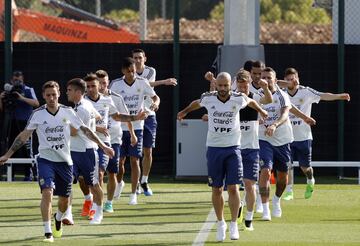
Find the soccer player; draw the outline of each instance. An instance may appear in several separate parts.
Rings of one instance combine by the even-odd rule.
[[[230,233],[230,237],[233,241],[239,239],[239,235],[237,223],[237,218],[240,205],[240,198],[238,186],[242,175],[242,169],[240,143],[240,138],[241,134],[240,127],[239,111],[246,106],[250,105],[258,111],[264,118],[268,114],[252,99],[243,94],[231,91],[231,79],[230,74],[223,72],[216,77],[216,85],[217,91],[204,93],[200,100],[196,100],[184,109],[178,113],[177,117],[180,121],[189,113],[202,107],[206,108],[208,112],[208,118],[207,151],[208,178],[210,187],[212,185],[212,201],[218,222],[217,223],[217,233],[216,237],[218,241],[224,241],[226,237],[226,232],[227,226],[224,217],[224,199],[222,194],[224,185],[224,179],[226,178],[225,184],[229,194],[229,205],[231,213]]]
[[[259,187],[263,208],[262,220],[271,220],[269,205],[270,185],[271,170],[276,171],[276,190],[272,200],[273,204],[273,208],[272,215],[275,217],[281,217],[282,213],[280,202],[280,198],[286,186],[287,180],[288,168],[290,161],[290,144],[293,140],[293,136],[291,124],[288,116],[290,108],[292,107],[288,95],[279,88],[276,84],[276,73],[272,68],[266,67],[262,72],[262,79],[266,80],[273,97],[273,102],[262,106],[267,111],[269,116],[259,127],[260,161],[260,172]]]
[[[54,81],[47,81],[42,88],[42,94],[46,104],[33,111],[25,128],[16,138],[7,153],[0,157],[0,165],[3,165],[26,141],[36,129],[39,140],[39,154],[37,160],[39,180],[42,196],[40,207],[44,225],[45,235],[44,242],[53,242],[55,237],[61,237],[62,233],[62,226],[61,222],[63,214],[67,209],[72,186],[72,161],[70,153],[70,126],[81,130],[85,136],[93,141],[101,147],[107,155],[113,156],[113,150],[105,145],[76,115],[73,109],[62,105],[58,103],[60,92],[59,84]],[[54,216],[55,222],[55,229],[52,233],[51,225],[52,201],[53,195],[59,195],[58,206],[58,210]]]
[[[121,70],[124,76],[111,82],[110,89],[122,96],[131,115],[137,114],[143,107],[145,96],[150,97],[152,101],[148,108],[152,111],[157,111],[160,103],[160,98],[158,97],[153,89],[145,78],[138,77],[136,74],[135,60],[130,57],[124,58]],[[118,183],[122,183],[124,174],[121,170],[126,160],[126,156],[130,156],[131,174],[131,180],[132,184],[129,205],[137,205],[137,196],[136,191],[140,176],[140,170],[139,161],[142,156],[143,140],[143,136],[144,120],[139,121],[133,122],[133,127],[138,140],[137,144],[135,146],[131,146],[129,129],[125,124],[122,125],[123,133],[122,140],[120,164],[120,170],[117,179]]]
[[[122,142],[121,138],[123,133],[120,122],[116,121],[110,117],[109,119],[108,128],[110,139],[111,147],[114,149],[115,155],[109,162],[107,169],[108,176],[107,191],[107,200],[104,205],[104,211],[111,213],[113,212],[113,207],[112,202],[117,184],[116,176],[119,171],[120,149]],[[107,72],[103,70],[99,70],[95,72],[95,73],[98,78],[99,82],[99,92],[106,96],[110,96],[111,97],[118,112],[122,114],[130,114],[122,97],[122,96],[108,89],[109,83],[109,77]],[[131,123],[127,122],[128,129],[131,135],[131,145],[134,146],[137,142],[137,138],[134,131]]]
[[[292,114],[289,115],[292,126],[294,137],[294,142],[291,143],[291,147],[292,161],[297,160],[302,171],[307,178],[307,184],[304,196],[307,199],[311,198],[314,189],[315,181],[313,174],[313,168],[311,167],[312,147],[312,138],[313,140],[311,129],[309,125],[305,124],[303,120]],[[298,73],[295,68],[286,68],[284,77],[289,83],[287,90],[291,102],[308,116],[312,115],[311,114],[312,103],[318,103],[322,100],[326,101],[343,100],[349,101],[351,96],[347,93],[334,94],[330,93],[319,92],[311,88],[300,85]],[[293,200],[292,179],[290,176],[283,199],[286,200]]]
[[[258,112],[249,106],[248,106],[241,110],[240,111],[241,146],[241,153],[244,173],[243,178],[246,194],[245,198],[247,210],[245,217],[245,228],[248,230],[253,230],[252,222],[253,218],[256,195],[256,190],[255,185],[258,180],[259,170],[259,129]],[[267,104],[272,102],[272,95],[268,87],[267,81],[261,79],[258,84],[261,88],[261,94],[256,92],[251,92],[249,91],[251,80],[250,73],[245,70],[240,70],[236,77],[237,91],[240,92],[253,99],[260,104]]]
[[[149,113],[148,117],[144,120],[143,139],[143,150],[142,171],[142,175],[140,183],[145,196],[151,196],[153,193],[151,189],[148,184],[148,180],[152,164],[153,157],[152,156],[152,149],[155,148],[156,134],[157,126],[156,115],[155,111],[150,110],[149,107],[152,103],[152,99],[146,96],[144,102],[145,108]],[[132,52],[132,57],[135,61],[136,72],[137,76],[145,78],[153,88],[162,85],[167,85],[176,86],[177,82],[175,78],[169,78],[164,80],[160,80],[156,81],[156,70],[152,67],[145,65],[147,58],[144,50],[140,49],[133,49]]]
[[[89,100],[93,105],[95,109],[99,112],[101,116],[101,120],[96,120],[96,133],[104,142],[106,144],[110,147],[110,137],[108,127],[109,119],[110,117],[117,121],[136,121],[145,119],[147,115],[145,111],[139,110],[136,114],[130,115],[120,114],[117,110],[111,97],[105,96],[99,93],[99,81],[96,74],[91,73],[84,77],[87,87],[87,93],[85,98]],[[98,149],[99,163],[99,182],[101,187],[103,187],[103,178],[108,166],[109,162],[109,157],[104,154],[102,150]],[[90,210],[89,214],[90,220],[96,211],[94,205]]]

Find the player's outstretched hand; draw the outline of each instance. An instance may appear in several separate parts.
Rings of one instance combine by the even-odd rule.
[[[180,111],[179,113],[178,111],[177,118],[179,121],[180,121],[184,119],[187,114],[182,111]]]
[[[261,118],[261,119],[265,120],[268,116],[268,112],[265,110],[261,109],[260,113],[259,111]]]
[[[316,125],[316,120],[315,119],[311,117],[307,117],[304,121],[306,121],[304,122],[311,126]]]
[[[342,93],[341,95],[341,99],[348,101],[350,101],[350,95],[347,93]]]
[[[132,135],[130,139],[131,141],[131,143],[130,143],[133,148],[136,144],[137,144],[138,140],[136,135]]]
[[[174,78],[169,78],[165,80],[164,85],[168,85],[175,86],[177,85],[177,80]]]
[[[267,127],[265,131],[265,135],[269,136],[269,137],[273,136],[274,133],[276,129],[276,126],[275,125],[271,125]]]
[[[4,155],[0,157],[0,166],[5,164],[6,162],[9,158],[6,156]]]

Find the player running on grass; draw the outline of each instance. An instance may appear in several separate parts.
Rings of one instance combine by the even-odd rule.
[[[42,88],[42,93],[45,100],[46,104],[34,111],[30,117],[26,127],[16,138],[7,153],[0,157],[0,165],[3,165],[26,141],[36,129],[39,140],[39,154],[36,159],[38,167],[39,183],[41,189],[42,197],[40,206],[44,226],[45,236],[44,242],[53,242],[55,237],[62,237],[62,217],[68,206],[69,198],[72,188],[72,178],[73,164],[70,153],[70,126],[81,130],[85,136],[93,141],[101,147],[107,155],[112,156],[114,153],[112,149],[108,147],[81,121],[72,108],[64,106],[58,103],[60,92],[59,84],[54,81],[47,81]],[[58,205],[58,209],[54,216],[55,222],[55,227],[53,232],[51,226],[52,200],[54,195],[59,195]]]
[[[294,142],[291,143],[291,148],[292,160],[299,161],[299,165],[302,171],[307,178],[307,184],[304,196],[307,199],[311,198],[314,189],[315,181],[313,174],[313,168],[311,167],[312,147],[312,134],[310,126],[301,119],[291,113],[289,116],[292,126],[294,137]],[[293,105],[294,105],[307,115],[310,117],[311,113],[312,103],[318,103],[322,100],[326,101],[343,100],[350,101],[350,95],[347,93],[334,94],[330,93],[319,92],[311,88],[300,85],[298,73],[296,69],[292,68],[286,68],[284,76],[285,80],[289,82],[287,88],[287,92]],[[293,188],[292,177],[289,177],[289,179],[283,199],[286,200],[293,200]]]
[[[222,194],[224,185],[224,180],[226,177],[226,183],[229,196],[229,205],[231,213],[230,233],[230,237],[233,241],[239,239],[239,235],[237,223],[238,212],[240,207],[240,198],[238,185],[242,176],[242,168],[240,144],[240,138],[241,134],[240,127],[239,110],[250,105],[258,111],[264,118],[268,114],[252,99],[243,94],[231,91],[231,79],[230,74],[223,72],[216,77],[216,87],[217,91],[204,93],[200,100],[195,100],[188,106],[177,114],[180,121],[189,113],[202,107],[206,108],[208,112],[208,125],[209,123],[207,138],[207,160],[209,185],[212,186],[212,201],[215,211],[217,219],[217,232],[216,239],[219,241],[224,241],[226,237],[226,232],[227,226],[224,217],[224,199]]]

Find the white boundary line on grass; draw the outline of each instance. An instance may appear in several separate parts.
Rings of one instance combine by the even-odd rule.
[[[193,242],[192,246],[203,246],[205,243],[212,228],[216,222],[217,219],[215,213],[214,208],[212,208],[209,213],[206,220],[203,225],[201,229]]]

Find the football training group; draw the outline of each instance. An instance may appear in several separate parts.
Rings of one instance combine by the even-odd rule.
[[[124,178],[126,157],[130,158],[131,176],[129,205],[137,205],[137,197],[142,193],[146,196],[153,196],[153,191],[148,183],[152,164],[152,151],[155,146],[157,126],[156,113],[160,104],[160,99],[153,88],[161,85],[176,86],[178,81],[174,78],[156,80],[156,70],[146,65],[146,55],[142,49],[134,49],[129,57],[123,59],[121,67],[122,77],[110,81],[107,71],[101,70],[88,74],[83,78],[74,78],[69,80],[66,85],[67,98],[75,107],[65,106],[59,103],[60,85],[55,81],[46,81],[42,87],[42,95],[46,103],[33,111],[24,130],[17,136],[9,149],[0,159],[0,165],[5,164],[14,153],[23,146],[36,130],[39,141],[38,154],[35,158],[38,170],[38,180],[41,191],[40,209],[44,228],[44,242],[54,242],[54,238],[61,238],[64,225],[73,225],[72,202],[72,185],[78,182],[84,197],[84,201],[81,216],[87,217],[92,225],[101,224],[105,213],[114,213],[113,200],[120,198],[125,185]],[[230,239],[235,240],[239,239],[238,217],[244,210],[244,226],[246,230],[254,230],[253,219],[254,212],[262,214],[262,220],[271,221],[271,217],[282,217],[282,210],[279,199],[290,200],[294,198],[289,176],[293,161],[297,161],[307,180],[305,199],[310,199],[314,191],[315,181],[311,164],[312,140],[311,126],[317,122],[311,116],[311,105],[320,101],[345,100],[350,101],[350,96],[346,93],[336,94],[321,92],[300,84],[298,73],[295,68],[286,68],[283,80],[277,80],[275,71],[270,67],[266,67],[263,62],[248,60],[232,79],[228,72],[219,72],[216,77],[209,71],[204,76],[210,83],[210,89],[177,114],[177,119],[182,120],[189,113],[202,107],[206,107],[207,113],[201,118],[209,123],[206,143],[207,149],[208,184],[212,189],[212,202],[217,220],[216,241],[224,241],[226,237],[227,224],[224,218],[224,203],[223,191],[227,189],[231,220],[229,226]],[[273,171],[276,177],[276,190],[272,200],[272,211],[270,211],[270,179]],[[54,194],[58,196],[58,207],[56,213],[52,214],[52,202]],[[240,183],[244,185],[244,198],[241,202],[239,188]],[[107,174],[106,197],[104,195],[104,174]],[[52,228],[52,217],[55,223]]]

